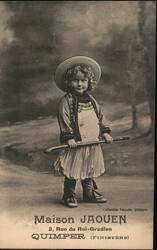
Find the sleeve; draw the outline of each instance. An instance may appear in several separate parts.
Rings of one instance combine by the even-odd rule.
[[[111,133],[111,129],[109,124],[105,116],[103,115],[101,107],[99,105],[99,118],[100,132],[101,135],[105,133],[109,133],[110,134]]]
[[[74,139],[74,134],[73,129],[71,125],[70,116],[70,111],[69,104],[66,98],[64,96],[59,103],[58,112],[58,116],[57,116],[60,129],[60,139],[61,143],[68,143],[66,142],[70,139]]]

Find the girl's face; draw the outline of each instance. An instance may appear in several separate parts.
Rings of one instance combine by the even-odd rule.
[[[87,91],[88,87],[88,78],[86,77],[85,76],[82,72],[79,71],[75,77],[71,82],[71,86],[75,92],[82,94],[83,92]]]

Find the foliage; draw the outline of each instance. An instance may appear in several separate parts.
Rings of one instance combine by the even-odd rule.
[[[58,101],[55,99],[49,99],[47,103],[44,106],[43,103],[39,101],[27,103],[21,103],[21,105],[16,108],[9,108],[4,110],[4,112],[1,112],[1,117],[0,122],[9,121],[11,125],[17,121],[30,120],[35,119],[38,117],[56,116],[57,105]]]
[[[93,57],[99,62],[102,69],[102,79],[98,86],[93,93],[99,100],[104,100],[112,102],[121,102],[130,104],[132,96],[130,92],[130,86],[134,92],[135,104],[141,103],[148,99],[145,81],[147,73],[149,67],[149,75],[154,75],[155,63],[154,53],[155,49],[155,8],[153,2],[147,3],[143,18],[144,22],[144,31],[145,35],[144,49],[139,34],[139,23],[134,20],[139,16],[133,12],[131,21],[126,20],[126,25],[124,20],[119,19],[117,12],[122,10],[111,3],[104,2],[100,3],[79,2],[74,6],[73,1],[44,1],[29,1],[27,2],[9,1],[4,3],[12,14],[7,26],[14,32],[14,38],[11,44],[0,50],[1,55],[0,62],[1,71],[0,86],[1,91],[0,96],[0,106],[1,110],[16,110],[11,112],[5,119],[14,119],[9,117],[15,117],[15,119],[28,119],[48,113],[45,109],[50,107],[47,106],[50,99],[52,100],[59,96],[60,94],[52,83],[52,76],[58,63],[66,57],[77,54],[81,54]],[[149,66],[143,67],[143,49],[147,50],[149,57]],[[111,8],[110,10],[112,14],[114,13],[117,19],[108,20],[104,15],[104,10],[107,16],[109,15],[107,6]],[[150,97],[154,100],[154,82],[151,78],[151,84],[149,85]],[[137,3],[131,3],[130,8],[138,9]],[[120,3],[121,7],[125,5],[129,12],[129,3],[127,1],[124,5]],[[77,32],[81,28],[81,32]]]

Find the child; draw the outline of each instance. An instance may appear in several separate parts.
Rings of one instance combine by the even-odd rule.
[[[76,207],[78,206],[75,194],[75,188],[77,179],[81,180],[83,191],[83,201],[87,202],[102,203],[107,201],[101,194],[96,191],[97,187],[93,178],[101,175],[105,171],[102,151],[100,144],[88,146],[77,147],[77,144],[80,140],[81,142],[97,140],[104,138],[108,142],[112,142],[112,138],[109,134],[111,130],[107,124],[103,123],[103,115],[97,102],[88,92],[95,87],[99,80],[101,75],[101,70],[96,61],[91,58],[83,56],[75,56],[66,60],[59,65],[55,73],[55,80],[58,87],[65,92],[67,92],[60,100],[58,112],[58,121],[60,129],[60,139],[61,143],[68,144],[70,148],[61,152],[54,165],[56,170],[60,170],[65,177],[64,184],[64,193],[62,201],[67,207]]]

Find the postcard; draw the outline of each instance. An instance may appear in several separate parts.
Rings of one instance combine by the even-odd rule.
[[[155,28],[156,10],[155,1],[19,1],[0,1],[0,8],[0,139],[0,185],[1,189],[0,208],[0,249],[20,249],[153,249],[154,187],[155,75]]]

